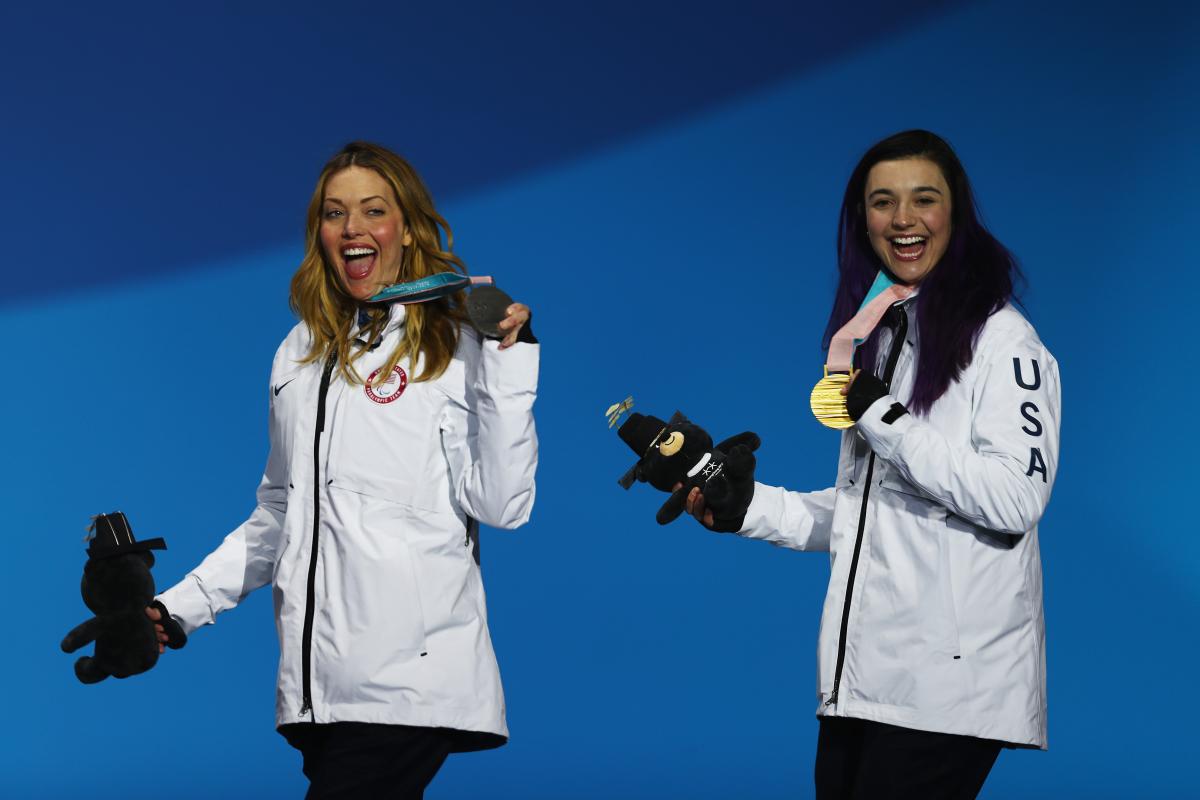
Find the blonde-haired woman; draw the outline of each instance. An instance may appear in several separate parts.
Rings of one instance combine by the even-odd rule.
[[[278,730],[303,754],[310,797],[419,797],[449,753],[500,746],[508,738],[502,690],[488,631],[478,556],[478,523],[512,529],[527,521],[533,504],[537,443],[532,414],[540,350],[530,331],[528,306],[513,303],[500,325],[503,340],[483,339],[465,320],[462,293],[411,306],[367,304],[383,287],[464,268],[452,251],[451,233],[414,169],[400,157],[377,144],[351,143],[322,169],[308,212],[305,258],[291,281],[291,305],[300,318],[275,355],[269,391],[270,451],[254,514],[147,612],[158,621],[165,610],[190,634],[264,584],[272,583],[281,653],[276,704]]]

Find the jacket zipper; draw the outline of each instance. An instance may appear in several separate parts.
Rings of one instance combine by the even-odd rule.
[[[325,424],[326,398],[336,357],[336,349],[327,358],[320,384],[314,436],[313,463],[314,492],[313,497],[313,526],[309,568],[307,578],[306,601],[302,641],[302,703],[299,716],[306,716],[312,712],[311,663],[312,635],[315,610],[315,584],[319,545],[321,475],[320,470],[320,443]]]
[[[856,576],[865,529],[865,522],[876,454],[872,452],[869,459],[864,486],[856,539],[849,571],[840,630],[838,652],[832,693],[824,706],[837,706],[840,684],[844,665],[849,619]],[[901,307],[898,323],[885,366],[882,382],[889,389],[907,333],[907,314]]]

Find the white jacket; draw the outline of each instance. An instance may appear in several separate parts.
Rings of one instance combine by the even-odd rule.
[[[489,634],[478,556],[478,522],[513,529],[528,520],[533,503],[537,445],[532,409],[536,393],[539,345],[519,343],[501,353],[495,340],[481,343],[473,330],[464,327],[450,368],[435,381],[412,382],[413,365],[404,359],[390,381],[369,392],[364,385],[348,385],[334,370],[323,405],[319,399],[325,363],[300,364],[311,339],[302,323],[285,338],[273,361],[270,394],[270,451],[255,510],[207,559],[159,598],[187,632],[209,623],[259,586],[272,583],[280,652],[276,707],[277,723],[355,721],[450,728],[460,731],[458,750],[501,745],[508,735],[499,673]],[[364,379],[382,367],[402,335],[403,306],[395,305],[381,345],[354,363]]]
[[[1058,366],[1027,321],[1009,305],[990,317],[979,334],[972,363],[924,417],[889,415],[894,403],[908,401],[916,373],[913,300],[905,301],[908,334],[898,355],[890,395],[877,401],[843,437],[836,487],[805,494],[759,484],[740,534],[792,548],[830,552],[831,575],[820,627],[818,650],[818,715],[862,718],[914,729],[982,737],[1027,746],[1046,748],[1045,656],[1041,569],[1037,525],[1049,499],[1058,461],[1060,394]],[[877,374],[882,377],[894,337],[887,329],[881,331]]]

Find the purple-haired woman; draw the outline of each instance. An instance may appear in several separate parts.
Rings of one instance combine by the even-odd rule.
[[[831,574],[818,640],[819,731],[815,775],[818,798],[975,798],[1003,747],[1046,748],[1045,647],[1037,524],[1049,499],[1058,461],[1060,390],[1057,364],[1030,324],[1011,304],[1018,268],[1010,252],[982,226],[964,168],[947,142],[927,131],[905,131],[870,147],[850,176],[841,211],[839,235],[839,283],[825,338],[828,345],[858,313],[872,288],[893,283],[900,301],[891,306],[854,356],[857,369],[844,394],[852,426],[843,434],[836,486],[802,493],[759,483],[738,534],[794,549],[830,552]],[[714,522],[694,489],[687,509],[709,528]]]

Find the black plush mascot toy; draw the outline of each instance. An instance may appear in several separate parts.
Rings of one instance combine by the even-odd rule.
[[[62,641],[61,649],[69,654],[95,640],[94,656],[81,656],[75,663],[75,675],[85,684],[96,683],[110,676],[125,678],[148,670],[156,664],[159,654],[159,643],[155,625],[146,615],[145,608],[153,605],[163,614],[160,624],[168,638],[166,645],[176,649],[186,644],[186,635],[178,624],[154,598],[155,586],[150,570],[154,563],[153,549],[166,549],[164,539],[157,538],[139,542],[134,537],[124,513],[114,512],[95,517],[81,587],[83,601],[97,615],[75,627]]]
[[[753,452],[760,446],[760,438],[754,432],[742,432],[715,445],[707,432],[677,411],[667,423],[655,417],[633,413],[621,426],[618,433],[640,459],[618,482],[627,490],[635,480],[647,482],[659,490],[671,493],[656,515],[657,522],[664,525],[674,520],[684,510],[687,497],[693,487],[699,487],[704,496],[706,507],[713,512],[712,531],[735,532],[740,529],[754,492],[754,470],[757,462]],[[675,484],[683,485],[674,491]]]

